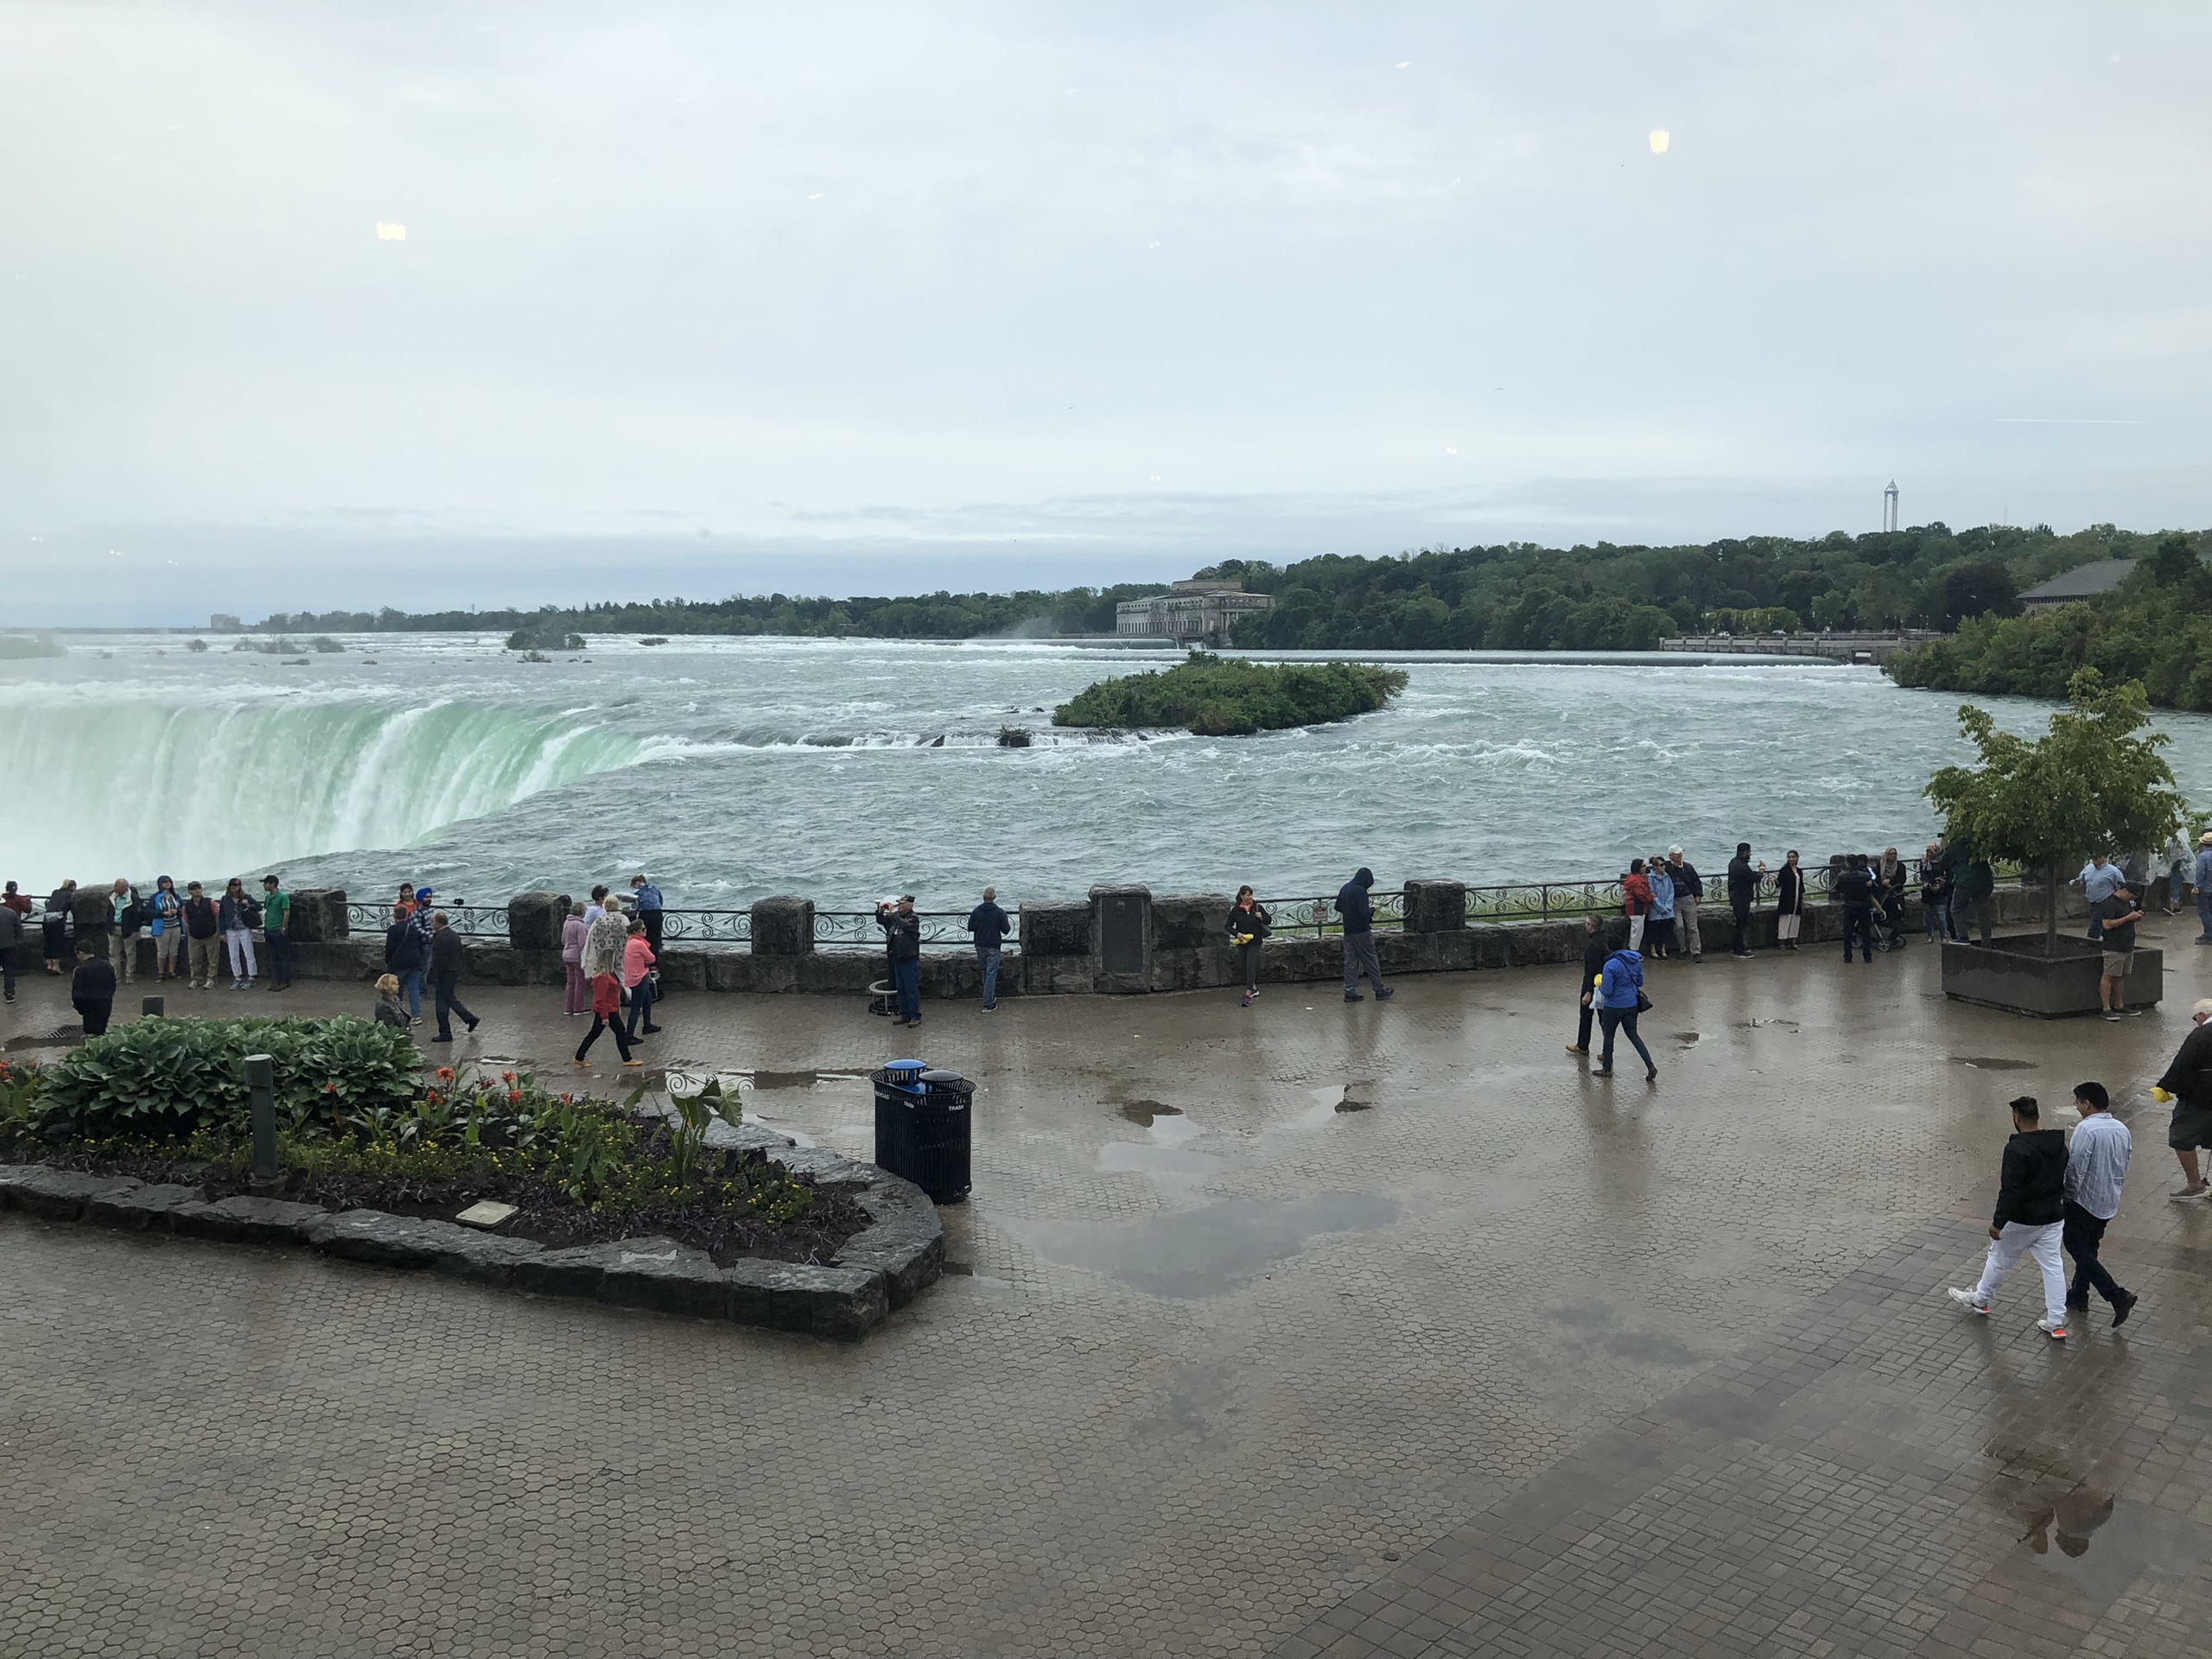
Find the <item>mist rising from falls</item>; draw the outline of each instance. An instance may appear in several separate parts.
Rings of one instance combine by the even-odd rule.
[[[400,708],[388,702],[264,698],[216,705],[85,701],[0,712],[0,775],[19,781],[4,837],[6,875],[40,893],[71,876],[87,886],[168,872],[183,880],[252,874],[290,858],[326,850],[407,847],[456,820],[498,812],[529,797],[642,759],[640,740],[579,713],[550,713],[454,701]]]

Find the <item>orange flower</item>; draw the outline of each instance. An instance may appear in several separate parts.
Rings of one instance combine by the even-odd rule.
[[[455,1077],[455,1071],[451,1066],[438,1068],[435,1076],[442,1082],[451,1082]]]
[[[511,1085],[514,1084],[517,1081],[517,1074],[512,1071],[502,1072],[502,1080]]]
[[[507,1097],[510,1103],[517,1104],[520,1103],[523,1098],[523,1092],[518,1090],[513,1090],[509,1091]]]

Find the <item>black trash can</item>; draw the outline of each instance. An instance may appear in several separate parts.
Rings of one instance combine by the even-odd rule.
[[[918,1080],[923,1094],[912,1114],[916,1173],[912,1178],[935,1204],[947,1205],[964,1202],[971,1188],[971,1136],[973,1082],[947,1070],[924,1071]]]
[[[926,1088],[919,1080],[925,1068],[921,1061],[895,1061],[872,1074],[875,1103],[875,1164],[888,1173],[920,1184],[917,1147],[917,1109],[926,1097]]]

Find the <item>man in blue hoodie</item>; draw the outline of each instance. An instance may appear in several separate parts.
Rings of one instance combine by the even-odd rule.
[[[1358,989],[1360,974],[1364,972],[1373,987],[1376,1001],[1387,1000],[1395,994],[1382,981],[1377,950],[1372,930],[1373,907],[1369,895],[1375,879],[1370,869],[1363,867],[1338,892],[1334,905],[1343,922],[1344,1001],[1354,1002],[1364,1000]]]

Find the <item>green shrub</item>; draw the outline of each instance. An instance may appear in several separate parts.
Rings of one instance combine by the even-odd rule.
[[[242,1062],[249,1053],[270,1055],[279,1119],[295,1128],[368,1109],[404,1108],[422,1093],[420,1052],[405,1032],[351,1017],[324,1019],[144,1019],[110,1030],[43,1068],[36,1104],[45,1138],[182,1140],[202,1129],[239,1135],[248,1128],[251,1106]]]

